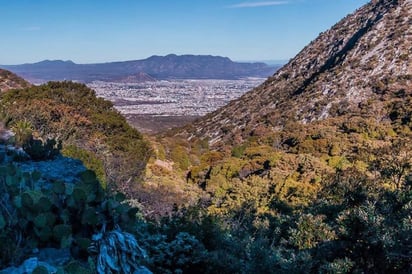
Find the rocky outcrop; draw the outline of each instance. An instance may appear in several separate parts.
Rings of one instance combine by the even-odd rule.
[[[33,273],[34,271],[38,271],[37,273],[58,273],[58,267],[63,265],[67,263],[71,260],[70,249],[65,249],[45,248],[40,250],[35,250],[34,254],[35,256],[25,260],[21,265],[17,267],[13,266],[0,270],[0,274],[18,274]],[[44,272],[39,272],[42,270]]]

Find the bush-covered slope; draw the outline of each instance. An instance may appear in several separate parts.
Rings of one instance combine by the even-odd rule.
[[[23,79],[16,75],[6,70],[0,69],[0,92],[3,92],[12,89],[25,88],[30,86],[30,83],[29,83]]]
[[[285,66],[260,86],[215,112],[201,119],[191,127],[178,133],[187,136],[207,137],[211,145],[216,146],[229,143],[239,143],[262,128],[268,131],[279,131],[288,121],[295,121],[303,124],[338,116],[344,113],[360,113],[373,116],[380,120],[388,118],[385,106],[380,102],[386,100],[385,95],[400,92],[412,93],[412,30],[411,26],[412,4],[410,0],[378,0],[372,1],[342,20],[326,32],[322,33]]]
[[[165,185],[175,176],[180,187],[176,193],[198,198],[198,202],[182,209],[167,224],[173,231],[188,230],[200,239],[209,252],[209,266],[221,273],[410,273],[412,269],[412,179],[411,145],[412,141],[412,77],[411,64],[412,34],[411,22],[412,0],[375,0],[348,16],[305,48],[301,53],[264,84],[223,108],[201,119],[191,127],[175,131],[157,140],[155,157],[148,166],[148,174]],[[197,192],[187,186],[197,187]]]
[[[164,149],[157,149],[159,159],[164,157],[173,163],[174,170],[162,168],[162,163],[151,162],[148,166],[151,173],[156,173],[158,181],[165,180],[165,185],[173,174],[187,174],[178,193],[185,192],[187,196],[197,195],[198,202],[177,212],[176,216],[165,223],[175,231],[187,231],[193,234],[202,242],[209,252],[209,266],[220,273],[410,273],[412,269],[412,197],[411,124],[408,119],[412,113],[410,95],[400,100],[396,108],[401,114],[392,121],[378,122],[373,118],[346,115],[305,125],[290,122],[283,131],[257,136],[251,136],[242,144],[221,150],[210,150],[197,144],[163,140]],[[187,185],[198,187],[198,193],[189,189]]]
[[[0,99],[2,119],[7,126],[15,126],[20,121],[26,121],[30,123],[37,134],[43,139],[52,138],[63,142],[63,151],[66,155],[79,158],[85,162],[86,166],[93,169],[103,182],[113,182],[124,191],[131,190],[130,186],[142,179],[142,174],[151,151],[149,146],[140,133],[128,125],[124,117],[115,111],[111,103],[95,96],[94,91],[81,84],[69,82],[51,82],[44,85],[18,90],[13,90],[3,94]]]

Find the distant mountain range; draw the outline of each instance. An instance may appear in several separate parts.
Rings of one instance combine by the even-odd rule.
[[[90,82],[95,80],[120,82],[129,81],[138,81],[172,79],[238,79],[246,77],[267,77],[273,74],[282,65],[274,65],[270,66],[261,62],[250,63],[246,62],[235,62],[226,57],[203,55],[177,55],[172,54],[165,56],[152,56],[146,59],[140,60],[117,62],[90,64],[77,64],[71,61],[52,60],[47,60],[32,64],[10,65],[0,65],[0,68],[9,70],[30,81],[35,83],[56,80],[71,80],[83,82]]]

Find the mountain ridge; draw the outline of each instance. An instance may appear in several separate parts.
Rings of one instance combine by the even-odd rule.
[[[108,81],[114,81],[138,74],[143,73],[160,80],[167,79],[237,79],[247,77],[266,77],[272,74],[280,66],[270,66],[261,62],[248,63],[246,62],[235,62],[226,57],[207,55],[182,55],[171,54],[164,56],[158,56],[154,55],[146,59],[89,64],[77,64],[71,61],[53,60],[46,60],[32,64],[12,65],[0,65],[0,68],[5,68],[31,81],[36,82],[60,80],[74,80],[82,82],[90,82],[95,80]]]
[[[222,108],[200,120],[191,127],[183,130],[179,133],[188,137],[195,136],[206,136],[212,145],[228,142],[240,143],[253,133],[259,127],[269,131],[279,130],[289,121],[297,121],[304,124],[349,112],[357,113],[366,111],[370,116],[380,112],[380,119],[386,118],[384,106],[377,103],[383,94],[403,89],[407,92],[411,92],[412,68],[409,57],[412,53],[411,45],[412,41],[411,19],[412,1],[408,0],[392,1],[380,0],[371,2],[340,21],[309,44],[294,58],[263,84]],[[375,100],[377,104],[370,104],[377,109],[367,109],[368,100]]]

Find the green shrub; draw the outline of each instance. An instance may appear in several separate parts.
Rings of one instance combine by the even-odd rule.
[[[11,128],[15,135],[15,141],[17,146],[21,146],[27,142],[32,138],[33,128],[33,126],[31,122],[27,120],[21,120],[16,122],[12,128]]]
[[[182,170],[186,170],[188,169],[190,165],[190,161],[188,155],[188,154],[185,148],[181,146],[177,146],[173,148],[171,152],[171,157],[172,161],[176,163],[178,167]]]

